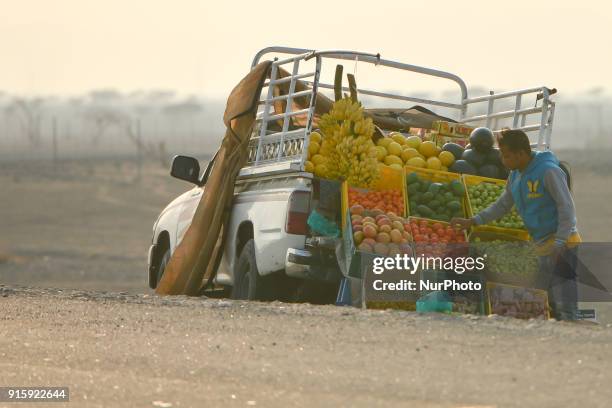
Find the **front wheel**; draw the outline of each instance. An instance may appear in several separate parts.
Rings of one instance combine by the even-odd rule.
[[[273,288],[273,280],[271,276],[261,276],[258,271],[256,261],[254,240],[250,239],[244,246],[236,263],[234,271],[234,283],[231,294],[232,299],[257,300],[269,300],[274,297],[272,295]]]
[[[171,250],[167,249],[162,258],[160,262],[160,264],[157,271],[156,283],[156,287],[158,286],[160,282],[168,263],[169,263],[171,256]]]

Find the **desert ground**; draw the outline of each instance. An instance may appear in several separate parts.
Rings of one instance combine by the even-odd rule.
[[[70,404],[38,404],[34,406],[123,407],[197,407],[208,406],[319,407],[438,407],[442,408],[529,407],[609,407],[612,398],[610,362],[612,358],[612,328],[605,326],[580,326],[570,323],[476,316],[419,315],[411,312],[360,310],[354,308],[300,304],[247,302],[210,299],[126,294],[103,292],[0,287],[2,322],[0,326],[0,384],[70,386]]]
[[[147,286],[146,255],[155,219],[165,205],[190,185],[171,178],[159,164],[146,164],[139,179],[134,161],[113,159],[80,160],[0,162],[0,215],[2,219],[0,246],[0,385],[70,385],[72,406],[287,406],[316,406],[537,407],[582,406],[607,407],[611,404],[612,314],[607,304],[595,304],[602,324],[593,326],[547,321],[521,321],[496,317],[425,315],[396,311],[373,311],[304,304],[242,302],[202,298],[157,298]],[[612,242],[612,164],[606,151],[561,151],[558,156],[572,164],[574,193],[580,230],[585,242]]]

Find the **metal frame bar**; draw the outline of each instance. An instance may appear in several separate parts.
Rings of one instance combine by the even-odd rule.
[[[288,162],[287,169],[294,169],[293,163],[303,169],[304,163],[307,157],[308,136],[314,114],[314,106],[317,90],[316,85],[305,91],[295,92],[298,79],[313,77],[313,82],[318,83],[321,65],[321,58],[317,56],[315,71],[304,74],[299,74],[300,62],[307,60],[307,55],[301,54],[290,58],[276,59],[272,62],[269,80],[263,84],[268,87],[267,96],[258,101],[259,106],[263,105],[263,109],[256,115],[256,120],[261,123],[257,137],[254,137],[249,149],[256,149],[248,166],[241,170],[241,175],[257,173],[256,167],[269,169],[271,164],[278,164],[277,168],[283,167],[283,162]],[[289,130],[291,116],[307,114],[307,126],[299,129]],[[293,110],[293,99],[299,97],[310,97],[308,109]],[[274,102],[286,100],[286,107],[284,112],[275,115],[271,110]],[[275,85],[289,83],[287,95],[274,96]],[[291,74],[282,78],[278,78],[279,72],[279,67],[288,64],[292,64]],[[281,119],[283,123],[280,131],[268,131],[268,123]],[[290,147],[294,142],[299,144]]]
[[[314,115],[315,106],[316,98],[318,91],[318,87],[320,76],[321,66],[322,62],[320,56],[316,56],[315,67],[315,74],[313,83],[311,86],[312,94],[311,96],[305,131],[305,139],[303,147],[302,158],[302,163],[306,162],[308,155],[308,151],[310,139],[309,137],[313,119]]]
[[[419,98],[399,95],[369,90],[361,88],[358,88],[357,90],[359,94],[374,96],[390,99],[400,100],[431,105],[444,107],[456,109],[461,110],[464,106],[461,104],[457,104],[453,103],[430,100]],[[324,83],[320,83],[317,85],[321,88],[330,89],[334,89],[334,86],[329,84]],[[350,91],[349,87],[342,87],[342,91]],[[313,82],[309,81],[304,81],[305,84],[309,85],[313,85]]]
[[[545,87],[530,88],[469,98],[465,82],[458,76],[448,72],[382,59],[379,54],[340,50],[315,51],[317,50],[274,46],[262,49],[254,57],[252,67],[256,66],[264,55],[271,53],[291,55],[273,61],[269,80],[263,84],[268,87],[267,97],[258,103],[264,107],[262,112],[256,116],[261,123],[257,144],[254,166],[272,161],[282,161],[285,153],[285,142],[303,138],[301,169],[306,160],[316,97],[319,88],[334,89],[333,85],[320,82],[321,67],[323,58],[356,61],[403,70],[452,81],[458,86],[461,92],[461,99],[459,103],[427,99],[382,92],[361,88],[357,90],[361,94],[388,99],[412,102],[452,109],[458,111],[458,120],[466,123],[484,121],[488,127],[496,128],[500,119],[512,117],[512,128],[524,130],[526,132],[538,132],[537,148],[550,149],[555,103],[550,98],[550,90]],[[307,113],[307,123],[305,128],[289,131],[290,117]],[[515,97],[514,110],[495,112],[495,100]],[[309,108],[295,111],[291,110],[293,98],[310,96]],[[535,101],[542,99],[542,105],[529,108],[520,108],[526,94],[535,94],[539,97]],[[468,108],[474,104],[487,102],[487,114],[467,116]],[[261,158],[262,146],[279,143],[275,158]],[[300,61],[307,61],[316,57],[316,67],[314,72],[299,73]],[[285,112],[278,114],[271,114],[270,109],[274,102],[287,100]],[[268,122],[283,119],[282,131],[268,134]],[[293,63],[291,75],[278,79],[278,66]],[[289,92],[285,95],[273,96],[273,86],[289,83]],[[295,92],[296,83],[299,79],[312,89],[305,91]],[[527,124],[527,116],[542,113],[538,124]],[[343,87],[343,91],[349,91],[349,87]],[[288,168],[294,166],[289,163]]]
[[[318,51],[311,49],[306,49],[272,46],[260,50],[253,59],[252,67],[256,66],[263,55],[270,53],[297,54],[296,58],[305,54],[307,58],[320,57],[354,61],[357,56],[360,62],[370,63],[376,65],[399,69],[441,78],[450,80],[456,83],[459,87],[461,91],[461,101],[467,100],[467,87],[464,81],[458,75],[443,71],[389,60],[381,59],[379,54],[375,54],[352,51],[340,50],[334,50]]]

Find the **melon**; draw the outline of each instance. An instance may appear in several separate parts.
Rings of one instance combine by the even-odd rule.
[[[419,157],[419,154],[417,150],[413,148],[405,148],[401,153],[401,157],[404,162],[406,162],[410,159],[414,157]]]
[[[394,132],[389,135],[397,144],[404,145],[406,144],[406,139],[402,134],[397,132]]]
[[[418,150],[423,156],[427,157],[431,157],[435,156],[437,151],[435,143],[430,141],[426,141],[421,143],[418,149]]]
[[[465,160],[457,160],[453,165],[449,167],[449,171],[451,172],[463,174],[467,174],[476,175],[477,171],[475,167]]]
[[[406,139],[406,145],[413,148],[418,149],[420,145],[422,142],[420,137],[418,136],[411,136]]]
[[[478,170],[478,175],[485,177],[492,178],[500,178],[500,174],[498,166],[497,166],[490,164],[489,164],[481,166]]]
[[[425,168],[426,166],[426,162],[423,158],[419,157],[413,157],[406,162],[406,164],[414,167]]]
[[[447,151],[441,151],[438,157],[439,158],[442,165],[447,167],[451,166],[454,162],[456,160],[454,155],[451,152]]]
[[[486,153],[490,151],[493,146],[494,142],[494,137],[493,132],[489,129],[485,127],[480,127],[475,129],[471,132],[469,140],[471,147],[475,150],[480,153]]]
[[[427,160],[427,168],[429,169],[436,170],[440,170],[440,169],[442,165],[440,159],[437,157],[429,157]]]
[[[472,149],[468,149],[463,152],[462,159],[467,161],[475,167],[477,168],[483,165],[484,164],[486,155],[478,152]]]
[[[450,143],[450,142],[443,145],[442,150],[445,151],[452,153],[455,159],[456,160],[460,160],[464,151],[463,147],[455,143]]]
[[[485,164],[489,164],[493,165],[500,166],[502,165],[501,156],[499,149],[492,149],[492,150],[485,154]]]
[[[387,165],[398,164],[401,166],[403,165],[403,161],[402,160],[399,156],[393,155],[389,155],[385,157],[384,162]]]

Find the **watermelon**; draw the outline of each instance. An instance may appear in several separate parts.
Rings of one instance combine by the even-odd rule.
[[[455,160],[457,160],[461,159],[461,157],[464,151],[463,147],[455,143],[450,143],[450,142],[443,145],[442,150],[445,151],[452,153],[455,158]]]
[[[485,164],[489,164],[493,165],[500,166],[502,165],[501,156],[499,149],[494,148],[485,155]]]
[[[449,169],[450,172],[458,173],[463,174],[469,174],[476,175],[477,171],[475,167],[465,160],[460,159],[462,160],[457,160]]]
[[[481,166],[485,163],[485,159],[486,155],[478,152],[472,149],[468,149],[463,152],[462,159],[467,161],[475,167],[477,168]]]
[[[478,170],[478,175],[485,177],[493,178],[497,179],[501,177],[498,166],[497,166],[490,164],[489,164],[481,166]]]
[[[472,131],[469,139],[471,147],[480,153],[488,153],[492,148],[494,144],[494,136],[491,130],[485,127],[478,127]]]

